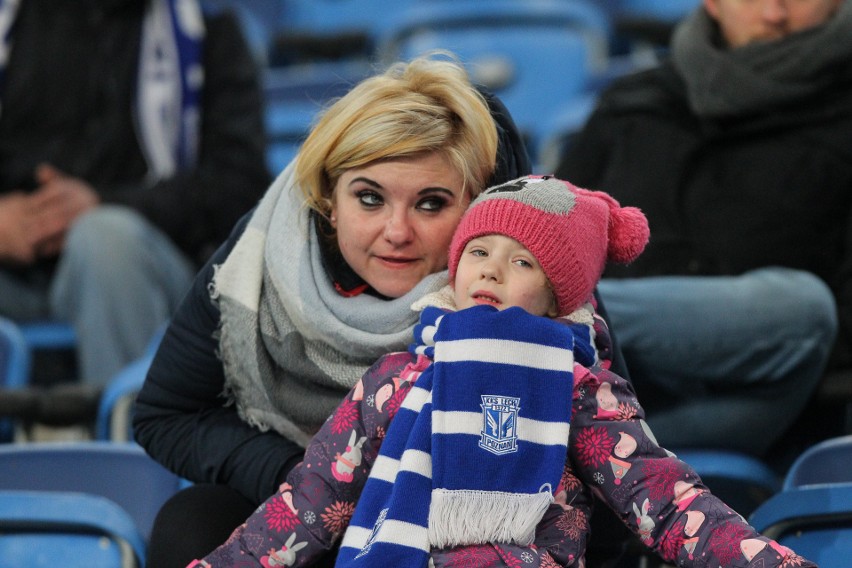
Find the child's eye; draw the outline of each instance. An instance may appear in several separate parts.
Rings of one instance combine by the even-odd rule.
[[[356,196],[363,207],[373,208],[379,206],[383,204],[383,200],[381,196],[377,193],[373,191],[369,190],[364,190],[357,192]]]
[[[533,268],[534,266],[533,264],[528,261],[524,259],[516,259],[515,262],[518,265],[525,268]]]
[[[487,257],[487,252],[482,249],[471,249],[469,252],[471,255],[479,257]]]

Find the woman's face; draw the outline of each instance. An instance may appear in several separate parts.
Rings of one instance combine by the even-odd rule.
[[[463,179],[444,156],[434,153],[422,156],[381,161],[362,168],[349,170],[340,177],[333,191],[333,205],[330,218],[336,230],[339,247],[345,260],[360,277],[382,295],[396,299],[410,291],[426,276],[444,269],[447,265],[449,244],[454,230],[469,203],[469,191],[462,195]]]

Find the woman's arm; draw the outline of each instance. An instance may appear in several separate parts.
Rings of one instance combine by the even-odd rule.
[[[302,450],[294,443],[271,431],[262,432],[241,421],[234,405],[225,405],[223,366],[217,355],[218,344],[215,335],[220,315],[218,309],[209,297],[208,286],[214,272],[214,265],[224,261],[248,221],[248,214],[238,224],[229,240],[218,250],[199,273],[191,289],[172,319],[137,399],[134,416],[134,430],[136,439],[152,457],[176,473],[194,482],[227,484],[258,504],[275,492],[287,473],[301,458]]]
[[[314,437],[305,452],[304,460],[287,474],[286,483],[238,528],[226,542],[190,568],[229,565],[229,559],[240,557],[247,566],[253,562],[259,566],[272,555],[278,555],[283,562],[289,556],[290,566],[313,566],[337,545],[345,530],[396,410],[413,383],[430,362],[403,352],[389,354],[379,359],[348,394]]]

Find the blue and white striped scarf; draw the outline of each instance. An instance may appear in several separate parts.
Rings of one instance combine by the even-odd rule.
[[[586,359],[588,337],[577,337],[570,326],[514,308],[500,311],[488,306],[479,306],[439,317],[434,338],[434,362],[417,381],[392,422],[342,542],[337,562],[338,567],[395,566],[427,566],[430,549],[494,542],[528,545],[533,541],[536,526],[550,503],[562,473],[567,452],[572,395],[575,343],[586,343],[577,355]],[[435,317],[427,308],[423,317]]]
[[[148,6],[143,26],[134,114],[140,145],[148,165],[150,182],[172,176],[177,171],[193,167],[196,161],[199,141],[201,94],[204,81],[202,58],[202,49],[205,31],[201,9],[197,0],[152,0]],[[0,112],[2,112],[2,99],[5,71],[14,40],[14,23],[21,0],[0,0]]]

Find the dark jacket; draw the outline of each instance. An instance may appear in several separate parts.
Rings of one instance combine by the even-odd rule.
[[[669,62],[659,67],[621,79],[603,93],[595,112],[565,154],[556,174],[581,186],[606,191],[624,204],[640,207],[649,219],[652,238],[642,256],[629,266],[609,268],[606,277],[631,277],[665,275],[734,275],[758,267],[778,265],[811,271],[825,280],[837,295],[841,317],[840,352],[852,364],[852,351],[848,342],[852,328],[852,222],[852,65],[837,77],[835,88],[793,105],[768,108],[763,113],[724,119],[700,119],[688,108],[684,83]]]
[[[213,338],[221,316],[217,307],[209,298],[208,288],[214,273],[214,264],[222,264],[248,223],[250,213],[238,223],[231,236],[203,267],[187,297],[174,316],[136,402],[134,424],[135,438],[156,460],[191,481],[227,484],[258,504],[274,493],[292,467],[301,459],[302,449],[275,432],[261,432],[241,420],[234,406],[226,406],[222,396],[225,382],[222,363],[217,356],[218,342]],[[498,165],[493,182],[506,181],[530,173],[530,163],[517,130],[502,103],[489,98],[499,133]]]
[[[147,166],[137,138],[133,108],[144,4],[142,0],[78,0],[63,2],[28,0],[21,3],[11,38],[13,46],[0,93],[3,107],[0,116],[0,193],[34,187],[33,172],[39,162],[46,162],[93,185],[104,203],[124,204],[140,212],[162,230],[199,266],[228,235],[235,222],[258,201],[270,180],[265,161],[265,137],[262,116],[263,104],[258,71],[235,18],[224,13],[208,16],[202,58],[204,70],[198,167],[150,186],[145,180]]]

